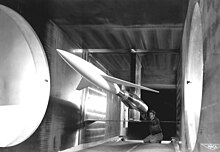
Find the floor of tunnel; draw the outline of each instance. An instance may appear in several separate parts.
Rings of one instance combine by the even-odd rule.
[[[158,143],[143,143],[143,141],[127,140],[128,141],[124,141],[112,142],[114,141],[104,143],[99,145],[81,150],[77,151],[80,152],[175,152],[175,148],[173,144],[173,143],[169,142],[171,143],[162,144]]]

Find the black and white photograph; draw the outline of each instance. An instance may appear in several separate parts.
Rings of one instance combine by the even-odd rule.
[[[0,0],[0,152],[220,152],[220,0]]]

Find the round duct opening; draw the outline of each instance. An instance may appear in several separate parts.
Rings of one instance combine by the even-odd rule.
[[[33,134],[40,124],[44,116],[48,104],[50,89],[50,81],[48,65],[46,57],[44,53],[43,48],[38,38],[33,30],[27,22],[19,15],[14,11],[4,6],[0,5],[0,123],[1,121],[0,130],[0,147],[6,147],[15,145],[21,143]]]
[[[200,8],[198,3],[197,2],[194,8],[192,19],[190,30],[190,34],[188,50],[186,67],[185,72],[185,80],[184,97],[185,101],[184,103],[186,128],[186,135],[188,147],[191,151],[192,150],[194,149],[197,138],[199,124],[200,118],[201,104],[202,98],[203,76],[203,47],[202,30],[201,19]]]

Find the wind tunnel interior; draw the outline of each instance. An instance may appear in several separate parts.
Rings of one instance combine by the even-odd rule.
[[[48,10],[49,6],[44,0],[39,2],[35,1],[7,1],[0,2],[16,11],[28,21],[33,28],[40,40],[45,51],[45,55],[38,57],[44,61],[47,60],[48,64],[42,67],[49,68],[50,79],[46,79],[50,82],[50,92],[48,103],[44,117],[35,132],[22,142],[17,145],[5,147],[1,146],[0,151],[4,152],[19,151],[17,152],[36,151],[58,151],[67,149],[85,143],[89,143],[106,140],[119,135],[127,135],[128,139],[142,139],[145,135],[146,127],[146,123],[132,121],[128,122],[130,118],[140,118],[138,114],[134,112],[129,113],[119,101],[117,97],[95,87],[82,91],[76,91],[75,89],[78,83],[80,76],[61,60],[56,51],[57,47],[70,51],[75,50],[80,47],[75,45],[75,41],[69,37],[65,31],[50,19]],[[220,84],[219,67],[219,44],[220,38],[218,16],[220,8],[219,1],[197,0],[190,0],[184,26],[184,31],[182,36],[180,62],[177,73],[176,89],[159,89],[161,95],[156,95],[149,92],[142,91],[141,95],[144,101],[148,104],[150,108],[155,110],[160,118],[165,140],[169,140],[174,136],[180,140],[180,146],[182,151],[198,151],[200,152],[213,150],[217,151],[220,139],[219,120],[219,89]],[[1,43],[1,57],[3,58],[8,55],[17,56],[11,50],[3,51],[2,50],[9,47],[17,48],[10,43]],[[14,89],[18,89],[22,86],[23,81],[13,73],[9,82],[18,80],[21,85],[15,85]],[[35,54],[31,54],[31,50],[26,49],[23,54],[29,59],[36,58]],[[1,99],[1,108],[8,104],[12,105],[18,103],[13,100],[6,102]],[[100,109],[93,106],[100,101],[106,101],[101,104],[107,109]],[[89,54],[81,52],[75,53],[85,59],[89,59]],[[5,81],[6,77],[1,70],[1,79]],[[1,69],[4,61],[11,63],[12,60],[3,60],[1,62]],[[18,70],[14,66],[10,66],[10,70],[14,71]],[[20,63],[25,64],[29,62],[19,59]],[[0,38],[6,40],[1,32]],[[12,114],[16,116],[17,112],[13,110]],[[16,38],[21,39],[15,35],[14,39],[15,43]],[[3,18],[4,10],[0,17]],[[19,68],[21,73],[24,70]],[[25,91],[32,91],[26,88]],[[25,44],[26,39],[22,39]],[[79,45],[83,42],[79,40]],[[12,130],[7,130],[8,134]],[[5,138],[0,140],[5,142]],[[1,89],[3,85],[1,80]],[[36,101],[31,99],[28,101]],[[80,34],[84,33],[81,30]],[[33,60],[30,60],[31,65]],[[27,97],[23,95],[20,97]]]
[[[26,25],[29,23],[36,33],[36,40],[39,44],[42,43],[44,55],[39,58],[49,63],[44,67],[49,68],[50,84],[50,90],[47,102],[49,104],[43,109],[46,110],[45,115],[41,118],[42,120],[37,129],[19,144],[11,146],[1,146],[0,151],[4,152],[11,151],[19,151],[23,152],[31,150],[34,151],[56,151],[63,150],[82,144],[106,140],[117,136],[124,135],[131,139],[143,139],[137,136],[141,123],[135,126],[133,122],[129,122],[130,115],[128,111],[115,95],[106,92],[94,86],[84,90],[79,91],[75,90],[80,78],[79,74],[68,66],[59,56],[56,51],[57,48],[67,50],[70,52],[74,50],[77,55],[91,62],[108,73],[106,69],[98,64],[94,59],[90,57],[87,51],[79,52],[75,51],[79,48],[72,40],[66,32],[54,22],[49,19],[49,15],[45,8],[50,7],[44,3],[30,2],[20,3],[17,0],[15,3],[9,1],[1,3],[20,13],[21,16],[29,22],[23,22],[19,25]],[[144,92],[140,93],[148,105],[156,110],[159,118],[163,121],[174,121],[175,114],[174,113],[172,107],[175,102],[174,98],[175,94],[175,90],[160,90],[161,92],[160,96],[156,96],[150,93]],[[165,135],[165,139],[169,140],[171,136],[175,136],[175,130],[173,124],[164,123],[162,125]],[[39,49],[30,54],[33,48],[27,48],[26,53],[33,55],[28,58],[32,61]],[[25,43],[29,38],[27,35],[24,39],[20,39],[17,35],[11,38],[13,41],[20,40]],[[16,20],[16,15],[10,14],[9,12],[8,18],[11,20]],[[6,55],[15,55],[8,47]],[[0,44],[5,47],[11,43],[8,39],[7,43]],[[147,133],[146,128],[142,126],[142,133]],[[16,67],[11,67],[10,71],[16,70]],[[131,112],[137,116],[141,116],[136,112]],[[22,83],[15,75],[15,80]],[[24,59],[21,63],[28,64]],[[24,69],[20,68],[20,72],[22,73]],[[0,35],[3,40],[5,35]],[[28,42],[30,46],[34,42]],[[21,34],[26,32],[20,30]],[[3,14],[7,12],[1,10]],[[16,50],[16,46],[11,45]],[[7,60],[10,64],[12,60]],[[15,89],[20,89],[20,87],[15,87]],[[168,112],[165,117],[164,112]],[[21,95],[21,97],[25,97],[25,95]],[[159,104],[163,102],[163,106]],[[28,112],[24,114],[28,116]],[[150,31],[149,33],[155,33]],[[173,102],[169,104],[168,102]],[[23,135],[18,135],[19,137]]]

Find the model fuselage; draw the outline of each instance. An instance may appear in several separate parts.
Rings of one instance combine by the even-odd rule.
[[[120,97],[125,104],[126,105],[130,108],[135,109],[142,112],[146,112],[148,111],[148,107],[137,95],[129,93],[126,91],[121,90],[117,84],[111,81],[114,81],[114,78],[108,79],[108,76],[102,71],[92,64],[73,54],[66,51],[61,50],[57,49],[58,52],[61,57],[66,63],[80,74],[84,78],[90,83],[107,91],[117,95]],[[117,79],[115,80],[119,81],[121,80]],[[125,82],[123,79],[122,82]]]

